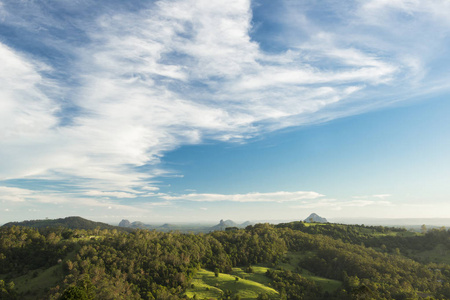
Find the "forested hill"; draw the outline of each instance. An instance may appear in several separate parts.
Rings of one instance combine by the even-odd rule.
[[[109,230],[116,229],[123,231],[124,229],[101,222],[97,222],[89,220],[76,216],[69,217],[56,219],[36,220],[30,220],[19,222],[10,222],[3,225],[3,227],[21,226],[25,227],[42,228],[51,227],[56,228],[58,227],[72,229],[80,229],[89,230],[98,229],[102,230],[107,229]]]
[[[450,231],[444,228],[418,233],[384,227],[356,226],[332,224],[293,222],[279,225],[258,224],[241,229],[217,231],[206,234],[185,234],[177,232],[160,232],[153,230],[135,230],[128,232],[106,229],[35,228],[18,226],[0,227],[0,299],[146,299],[150,300],[203,299],[278,299],[283,300],[306,299],[450,299]]]

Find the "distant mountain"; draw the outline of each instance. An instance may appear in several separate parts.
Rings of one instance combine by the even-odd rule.
[[[136,229],[155,229],[155,227],[151,225],[146,224],[140,221],[136,221],[131,223],[129,220],[125,219],[123,219],[119,224],[118,226],[121,227]]]
[[[205,225],[197,224],[174,224],[166,223],[162,225],[146,224],[140,221],[135,221],[131,223],[129,220],[123,219],[119,224],[120,227],[134,229],[140,229],[155,230],[165,232],[175,231],[188,233],[196,232],[200,232],[207,233],[211,231],[210,227]]]
[[[137,221],[131,223],[129,220],[123,219],[118,226],[124,228],[141,229],[145,229],[161,231],[166,232],[172,231],[187,232],[202,232],[206,233],[211,231],[224,230],[229,227],[245,228],[250,225],[253,225],[254,223],[247,221],[241,224],[236,223],[231,220],[220,220],[219,224],[211,227],[200,224],[172,224],[166,223],[160,226],[156,225],[152,225]]]
[[[304,222],[311,223],[315,222],[316,223],[328,223],[327,219],[321,217],[315,213],[312,213],[309,217],[304,220]]]
[[[129,220],[124,219],[117,225],[120,227],[131,227],[131,224]]]
[[[239,226],[243,228],[244,228],[251,225],[253,225],[255,224],[249,221],[247,221],[243,223]]]
[[[211,231],[224,230],[229,227],[245,228],[246,227],[254,224],[248,221],[247,221],[241,224],[235,223],[234,221],[230,220],[220,220],[219,224],[216,225],[210,228]]]
[[[84,230],[94,229],[98,228],[102,230],[105,229],[119,229],[119,227],[113,226],[105,223],[92,221],[77,216],[68,217],[57,219],[35,220],[29,220],[21,222],[10,222],[3,225],[3,227],[7,227],[18,226],[38,228],[53,227],[60,227],[72,229],[86,229]]]
[[[232,221],[233,220],[228,220],[224,221],[223,219],[221,220],[220,220],[219,224],[216,225],[210,228],[212,232],[213,231],[220,230],[224,230],[228,227],[238,227],[238,224]]]
[[[151,225],[146,224],[140,221],[134,221],[136,222],[132,222],[130,226],[132,228],[147,229],[151,229],[155,228]]]

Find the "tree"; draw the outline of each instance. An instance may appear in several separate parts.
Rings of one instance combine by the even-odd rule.
[[[229,289],[225,290],[221,297],[222,300],[228,300],[232,298],[232,294],[231,290],[227,290]]]
[[[424,223],[421,227],[421,232],[424,234],[428,233],[427,232],[427,228],[425,224]]]
[[[88,295],[84,289],[78,286],[73,286],[66,288],[62,295],[60,299],[65,300],[82,300],[95,299],[93,298],[89,298]]]
[[[17,297],[14,288],[14,284],[13,282],[9,282],[7,285],[3,280],[0,280],[0,299],[11,300],[17,299]]]
[[[264,293],[260,293],[257,298],[257,300],[269,300],[269,299],[268,295]]]
[[[351,298],[357,300],[370,299],[374,299],[375,296],[371,289],[364,285],[363,285],[358,288],[352,291],[351,296],[353,297]]]
[[[60,299],[65,300],[91,300],[96,299],[95,295],[95,288],[92,283],[89,277],[90,276],[85,276],[83,279],[78,281],[76,286],[71,286],[65,289]]]

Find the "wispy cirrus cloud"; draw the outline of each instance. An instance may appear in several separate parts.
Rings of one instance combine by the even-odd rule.
[[[390,194],[376,194],[374,195],[368,195],[354,196],[351,198],[356,199],[383,199],[388,198],[393,196]]]
[[[419,18],[418,23],[424,19],[425,19],[429,22],[438,23],[444,23],[450,26],[450,22],[447,16],[446,12],[450,9],[450,5],[448,1],[442,0],[419,1],[411,0],[396,0],[392,1],[382,0],[372,0],[368,1],[362,1],[362,5],[360,7],[360,11],[366,18],[366,22],[374,22],[378,25],[386,26],[387,24],[380,21],[393,20],[395,15],[399,13],[403,14],[410,18],[415,17]]]
[[[215,202],[220,201],[243,202],[287,202],[298,201],[306,199],[316,199],[324,196],[316,192],[310,191],[302,191],[290,192],[280,191],[278,192],[266,193],[262,193],[232,194],[201,194],[195,193],[180,195],[161,195],[160,198],[170,201],[177,200],[181,200],[201,202]]]
[[[79,209],[113,209],[127,212],[144,213],[150,211],[151,207],[136,207],[129,205],[118,204],[117,201],[112,200],[107,197],[106,198],[98,199],[90,197],[83,197],[76,193],[71,194],[59,191],[45,190],[35,190],[12,187],[0,186],[0,202],[3,206],[18,207],[20,210],[23,205],[30,207],[36,207],[33,205],[45,205],[59,208],[60,210],[69,211],[74,208]],[[121,198],[125,195],[118,195],[107,193],[101,196],[111,196],[115,198]],[[36,209],[29,209],[30,212],[36,211]],[[98,196],[95,193],[93,196]]]
[[[318,201],[310,202],[305,201],[298,205],[292,206],[292,208],[299,209],[316,209],[337,210],[341,210],[344,208],[360,208],[370,206],[393,206],[393,203],[389,201],[383,200],[356,199],[352,200],[347,200],[325,199],[319,199]]]

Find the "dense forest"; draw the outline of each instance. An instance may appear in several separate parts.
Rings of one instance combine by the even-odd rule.
[[[37,228],[11,225],[0,228],[0,299],[179,299],[183,298],[264,299],[450,299],[450,231],[443,228],[420,233],[410,232],[405,229],[370,226],[293,222],[278,225],[258,224],[241,229],[235,228],[203,234],[193,234],[144,230],[121,231],[116,228],[102,228],[74,229],[69,226],[50,226]],[[244,284],[254,290],[243,291]]]

